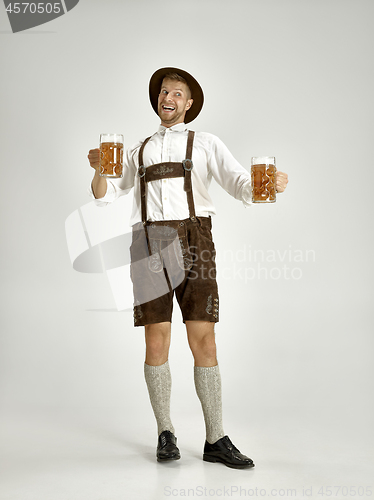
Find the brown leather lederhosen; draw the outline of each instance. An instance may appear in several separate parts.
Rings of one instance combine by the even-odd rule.
[[[151,165],[145,169],[143,159],[143,152],[146,145],[152,136],[145,139],[139,151],[139,162],[138,175],[140,179],[141,209],[142,223],[144,227],[145,231],[150,259],[150,267],[154,272],[158,272],[162,270],[162,264],[160,254],[153,243],[155,239],[174,240],[177,232],[179,240],[178,247],[175,254],[183,259],[183,267],[186,271],[192,267],[192,260],[188,248],[185,229],[178,221],[160,221],[156,224],[147,220],[146,194],[147,188],[147,183],[156,180],[169,178],[184,177],[184,191],[186,192],[190,221],[197,222],[195,210],[192,187],[191,172],[193,168],[192,155],[194,137],[195,131],[188,131],[188,135],[186,153],[186,158],[181,162],[165,162]],[[167,228],[175,229],[173,231]]]
[[[218,321],[218,291],[215,277],[214,246],[211,234],[211,217],[196,216],[193,196],[191,174],[193,167],[192,159],[194,132],[189,130],[185,159],[180,162],[164,162],[145,167],[143,160],[144,149],[151,137],[144,141],[139,151],[139,162],[138,173],[140,184],[142,222],[133,226],[133,241],[131,249],[131,274],[134,290],[134,325],[138,326],[166,321],[171,321],[172,299],[174,292],[181,308],[183,320]],[[186,194],[190,218],[181,220],[171,220],[149,221],[147,217],[147,183],[159,179],[184,177],[184,190]]]

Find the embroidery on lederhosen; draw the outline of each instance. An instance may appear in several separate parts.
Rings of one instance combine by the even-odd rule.
[[[165,243],[170,244],[173,240],[177,238],[177,233],[175,229],[167,225],[161,225],[151,224],[149,227],[148,232],[150,252],[148,264],[150,270],[157,273],[162,271],[164,266],[164,259],[162,255],[163,248]]]
[[[219,299],[217,298],[214,299],[214,305],[212,295],[209,295],[207,299],[207,304],[206,311],[208,314],[212,314],[213,312],[213,316],[217,319],[218,319],[218,311]]]
[[[212,314],[213,305],[212,300],[212,295],[209,295],[207,300],[207,304],[206,311],[208,314]]]
[[[163,268],[163,261],[161,255],[161,242],[160,240],[152,239],[150,237],[149,243],[150,241],[150,247],[151,253],[149,256],[148,264],[149,268],[152,272],[161,272]]]
[[[187,237],[180,237],[173,241],[174,249],[178,264],[182,270],[189,270],[193,267],[192,257],[188,247]]]
[[[161,175],[165,175],[174,171],[174,169],[170,167],[166,167],[165,165],[161,165],[158,169],[153,172],[156,174]]]
[[[185,271],[191,269],[193,264],[192,257],[189,248],[186,235],[184,234],[178,234],[177,230],[167,225],[151,225],[149,228],[149,236],[150,250],[151,252],[149,260],[149,269],[153,272],[161,272],[164,266],[164,260],[162,254],[162,247],[163,247],[162,243],[173,243],[172,247],[174,250],[174,256],[180,268]]]

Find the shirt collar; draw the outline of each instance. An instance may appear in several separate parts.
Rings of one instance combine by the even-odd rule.
[[[187,127],[185,123],[183,122],[184,123],[180,123],[168,128],[162,125],[159,126],[158,132],[163,132],[167,129],[171,131],[180,132],[187,130]]]

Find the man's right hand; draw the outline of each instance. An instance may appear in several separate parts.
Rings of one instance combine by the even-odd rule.
[[[91,185],[93,193],[96,199],[104,197],[106,193],[107,189],[107,185],[106,178],[99,176],[100,166],[100,149],[96,148],[89,151],[88,158],[91,167],[95,170],[95,174]]]
[[[97,148],[89,151],[88,158],[90,165],[93,168],[98,172],[99,172],[100,160],[100,150],[101,149]]]

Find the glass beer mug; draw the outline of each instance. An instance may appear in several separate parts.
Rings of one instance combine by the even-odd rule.
[[[251,164],[252,201],[254,203],[271,203],[276,201],[276,178],[275,157],[252,157]]]
[[[108,133],[100,135],[100,162],[99,175],[103,177],[114,178],[119,178],[123,176],[123,154],[124,142],[123,135],[119,134],[111,134]]]

